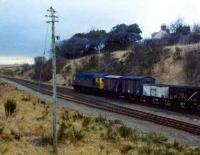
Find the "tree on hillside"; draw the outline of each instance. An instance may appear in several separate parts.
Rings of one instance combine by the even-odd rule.
[[[200,33],[200,25],[198,24],[194,24],[192,28],[192,32],[195,33]]]
[[[172,34],[181,35],[186,35],[190,34],[191,31],[190,26],[183,23],[183,19],[179,18],[175,21],[175,22],[170,25],[170,31]]]
[[[136,24],[128,25],[124,24],[120,24],[112,28],[111,32],[108,35],[106,42],[105,41],[106,47],[107,49],[112,50],[126,49],[129,46],[133,44],[142,39],[141,35],[140,35],[142,32],[138,25]]]
[[[95,51],[95,47],[96,47],[100,44],[104,44],[107,33],[103,30],[93,30],[88,33],[78,33],[74,35],[69,39],[62,42],[58,49],[58,56],[61,56],[67,58],[74,58],[89,54],[90,54]]]
[[[73,37],[86,38],[89,40],[97,40],[101,41],[104,40],[107,34],[105,30],[92,30],[88,33],[78,33],[73,36]]]
[[[87,38],[83,38],[75,36],[73,37],[68,40],[63,41],[59,48],[59,52],[58,50],[57,55],[62,57],[69,58],[75,58],[81,56],[85,54],[89,47],[90,42],[89,41]]]

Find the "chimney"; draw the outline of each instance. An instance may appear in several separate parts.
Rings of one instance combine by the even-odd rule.
[[[161,25],[161,30],[163,31],[167,31],[167,27],[165,23]]]

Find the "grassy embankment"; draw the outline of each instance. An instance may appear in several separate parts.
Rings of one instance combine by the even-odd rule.
[[[96,118],[84,115],[78,112],[70,110],[64,110],[58,107],[58,124],[57,122],[58,130],[58,154],[63,154],[78,155],[82,154],[87,155],[107,155],[130,154],[136,155],[140,154],[143,155],[147,154],[164,155],[196,155],[200,154],[200,148],[189,148],[173,141],[170,141],[166,138],[160,135],[154,134],[145,134],[139,131],[131,129],[123,125],[123,124],[120,120],[110,121],[100,116]],[[0,83],[0,154],[14,154],[18,155],[27,154],[35,155],[42,154],[42,155],[51,154],[52,147],[51,146],[51,110],[50,103],[41,100],[15,88],[5,83]]]

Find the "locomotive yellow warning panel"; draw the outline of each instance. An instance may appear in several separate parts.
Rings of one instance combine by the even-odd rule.
[[[103,78],[100,78],[99,81],[99,85],[101,90],[104,89],[105,86]]]

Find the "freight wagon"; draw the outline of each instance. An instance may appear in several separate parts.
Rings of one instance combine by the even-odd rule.
[[[133,99],[139,102],[145,102],[149,104],[157,104],[161,106],[169,106],[178,109],[182,108],[187,109],[194,111],[200,111],[200,87],[181,86],[175,85],[171,85],[155,84],[155,80],[153,77],[143,76],[120,76],[104,74],[82,73],[76,73],[73,82],[73,86],[75,91],[87,93],[105,94],[117,97],[124,97],[128,98]]]
[[[142,96],[143,88],[143,84],[153,84],[155,83],[155,79],[151,77],[139,76],[124,76],[126,77],[122,77],[121,80],[122,87],[121,90],[121,94],[126,97],[129,98],[134,97],[132,98],[137,98],[141,96]]]
[[[175,108],[179,108],[190,109],[200,111],[200,87],[182,86],[171,85],[153,84],[144,84],[143,87],[143,96],[148,103],[155,103],[161,105],[170,106]]]

